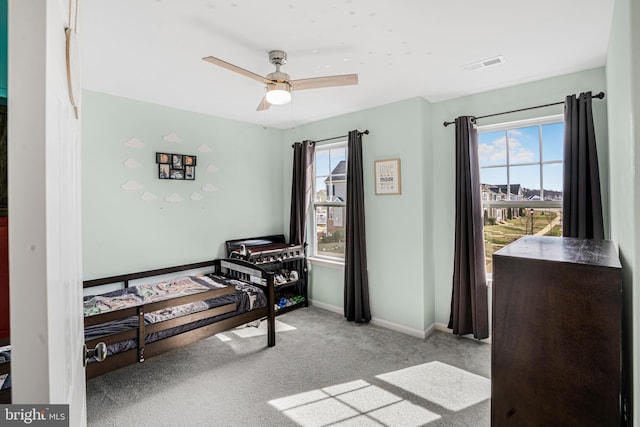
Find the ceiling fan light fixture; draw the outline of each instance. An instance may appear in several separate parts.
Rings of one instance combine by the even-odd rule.
[[[289,85],[285,82],[280,83],[276,83],[268,86],[267,92],[265,96],[267,102],[273,105],[283,105],[288,104],[291,100],[291,94]]]

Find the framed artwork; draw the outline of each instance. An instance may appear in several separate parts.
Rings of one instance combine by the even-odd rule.
[[[172,169],[183,169],[183,156],[178,154],[172,154]]]
[[[196,155],[186,155],[174,153],[165,153],[157,152],[155,154],[158,167],[158,178],[161,179],[186,180],[195,180]]]
[[[167,153],[156,153],[156,163],[161,164],[170,164],[171,162],[171,155]]]
[[[185,170],[184,179],[189,180],[195,180],[195,167],[193,166],[185,166]]]
[[[375,195],[397,195],[401,194],[401,176],[400,161],[399,157],[394,159],[380,160],[374,161],[375,179]]]
[[[169,179],[170,175],[170,169],[169,164],[159,164],[159,179]]]

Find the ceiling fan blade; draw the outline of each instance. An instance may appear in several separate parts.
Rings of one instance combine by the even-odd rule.
[[[253,79],[258,81],[262,83],[271,83],[271,80],[266,79],[266,78],[247,70],[212,56],[202,58],[203,60],[213,64]]]
[[[256,111],[262,111],[270,108],[271,104],[266,100],[266,96],[264,96],[256,109]]]
[[[353,85],[358,83],[358,74],[348,74],[346,75],[341,75],[295,80],[290,81],[291,89],[294,90],[302,90],[318,88],[338,86]]]

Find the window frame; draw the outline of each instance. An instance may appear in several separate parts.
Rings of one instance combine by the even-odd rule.
[[[476,128],[478,134],[499,131],[505,131],[508,139],[508,131],[514,129],[535,126],[542,126],[547,124],[564,123],[564,114],[557,114],[555,115],[487,125],[478,125]],[[543,161],[542,156],[542,138],[541,134],[539,138],[540,144],[540,160],[536,162],[531,162],[512,164],[509,161],[509,150],[508,145],[506,151],[506,163],[504,164],[485,166],[479,166],[479,170],[502,167],[506,167],[507,171],[507,184],[508,196],[511,196],[510,168],[522,166],[540,166],[540,186],[543,198],[544,194],[543,181],[544,183],[543,165],[552,164],[562,164],[565,159],[559,160]],[[539,200],[540,201],[524,200],[508,200],[492,201],[481,200],[483,208],[486,206],[500,208],[523,208],[527,207],[540,208],[562,207],[562,201],[555,200],[551,201]]]
[[[329,218],[329,208],[336,207],[344,208],[346,213],[346,200],[343,202],[328,201],[322,202],[316,202],[316,195],[318,191],[316,187],[317,176],[315,155],[314,157],[313,170],[313,176],[312,191],[313,199],[311,203],[311,220],[310,220],[312,232],[311,245],[311,254],[310,258],[332,264],[344,265],[344,257],[335,257],[319,253],[318,250],[318,229],[316,221],[316,211],[317,207],[327,207],[327,222]],[[337,148],[344,147],[345,153],[345,162],[346,164],[348,159],[348,140],[318,145],[316,145],[316,155],[319,150],[329,150]],[[348,175],[348,171],[345,164],[345,183]],[[331,169],[328,175],[331,176]]]
[[[479,166],[479,170],[502,167],[506,168],[507,186],[507,200],[485,200],[483,197],[482,188],[478,189],[481,191],[481,203],[483,213],[486,208],[516,208],[553,209],[562,208],[563,204],[563,200],[544,200],[544,165],[553,164],[563,164],[564,159],[558,160],[550,160],[544,161],[542,149],[543,145],[542,132],[542,126],[550,124],[560,123],[564,123],[564,114],[554,114],[556,115],[545,116],[521,120],[485,125],[478,125],[476,128],[478,135],[491,132],[504,131],[507,139],[506,146],[506,158],[504,163],[486,166]],[[508,135],[510,130],[534,126],[539,126],[539,160],[535,162],[511,163],[509,157]],[[511,196],[510,168],[521,166],[539,166],[540,182],[541,200],[510,200]],[[487,272],[486,277],[489,287],[492,282],[492,273]],[[483,240],[486,240],[484,229],[483,225]]]

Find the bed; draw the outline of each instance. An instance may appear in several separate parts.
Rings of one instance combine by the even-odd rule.
[[[89,349],[94,349],[102,343],[106,344],[106,359],[99,363],[94,356],[87,360],[86,375],[89,379],[130,364],[142,362],[151,357],[233,328],[266,320],[267,324],[267,347],[275,346],[275,309],[274,274],[242,259],[217,259],[209,261],[83,281],[83,287],[87,290],[84,299],[85,346]],[[0,376],[10,370],[10,352],[0,353]],[[5,385],[6,390],[0,390],[0,403],[10,403],[10,389]],[[93,293],[91,289],[117,284],[119,289]],[[10,375],[3,381],[10,386]]]
[[[11,403],[11,381],[9,373],[10,373],[10,344],[8,338],[0,339],[0,404],[7,404]]]

